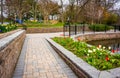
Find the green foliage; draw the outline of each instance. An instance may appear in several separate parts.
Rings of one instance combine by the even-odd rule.
[[[104,48],[106,47],[97,47],[93,46],[89,47],[88,48],[87,43],[79,41],[75,41],[70,38],[66,38],[56,37],[54,38],[53,39],[53,40],[61,45],[67,49],[72,52],[76,55],[81,58],[88,63],[93,66],[100,70],[106,70],[118,67],[120,67],[120,60],[119,62],[120,58],[120,54],[114,54],[107,49]]]
[[[106,24],[110,25],[116,23],[118,20],[118,15],[116,14],[112,14],[112,13],[108,15],[109,16],[103,19],[103,23]]]
[[[24,23],[26,24],[28,28],[39,28],[43,27],[41,28],[50,27],[63,27],[63,23],[59,22],[55,24],[47,23],[48,24],[38,22],[34,22],[28,21]]]
[[[109,18],[107,22],[107,24],[113,24],[117,22],[118,18],[119,17],[115,14],[111,14],[111,16],[109,16]]]
[[[5,25],[4,24],[0,25],[0,33],[8,32],[9,31],[17,29],[17,26],[13,24],[9,24]]]
[[[103,24],[92,24],[94,25],[90,25],[89,28],[94,31],[102,31],[109,30],[113,28],[114,27]]]

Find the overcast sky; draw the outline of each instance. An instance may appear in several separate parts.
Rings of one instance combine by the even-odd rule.
[[[68,4],[69,3],[68,0],[63,0],[64,5],[65,4]],[[57,1],[60,5],[60,0],[54,0]]]
[[[120,0],[117,4],[116,2],[115,8],[120,8]]]
[[[114,7],[115,8],[120,8],[120,1],[117,3],[116,4]],[[63,0],[64,5],[67,4],[69,4],[69,0]],[[54,0],[57,1],[60,5],[60,0]]]

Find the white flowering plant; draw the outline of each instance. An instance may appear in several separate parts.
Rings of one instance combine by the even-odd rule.
[[[84,42],[82,42],[79,40],[80,41],[75,41],[70,38],[66,38],[56,37],[54,38],[53,39],[53,40],[61,45],[67,49],[72,52],[77,56],[81,58],[88,63],[93,66],[100,70],[106,70],[118,67],[120,67],[120,60],[119,62],[120,58],[120,54],[116,54],[115,52],[117,51],[112,50],[111,47],[105,47],[101,45],[98,45],[98,47],[94,46],[88,46],[88,44]]]

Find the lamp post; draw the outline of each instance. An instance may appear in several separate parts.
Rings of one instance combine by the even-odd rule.
[[[3,0],[1,0],[1,24],[3,24]]]
[[[67,21],[69,28],[69,38],[71,34],[70,31],[71,33],[70,22],[70,18],[68,17]]]
[[[69,38],[71,35],[71,29],[70,22],[73,22],[71,20],[73,15],[71,11],[70,15],[67,20],[68,21],[69,29]],[[70,6],[70,10],[73,11],[73,7],[75,0],[69,0]]]

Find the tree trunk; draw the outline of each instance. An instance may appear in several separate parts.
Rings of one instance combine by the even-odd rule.
[[[37,14],[36,16],[37,12],[36,14],[37,8],[37,4],[38,0],[36,0],[34,3],[34,23],[36,20]]]
[[[1,24],[3,24],[3,0],[1,0]]]
[[[64,21],[63,10],[63,2],[64,1],[60,0],[61,2],[62,11],[61,14],[61,20],[63,24]]]
[[[44,18],[44,23],[47,24],[48,22],[48,15],[45,15]]]
[[[18,15],[19,21],[19,23],[22,24],[22,12],[20,10]]]

